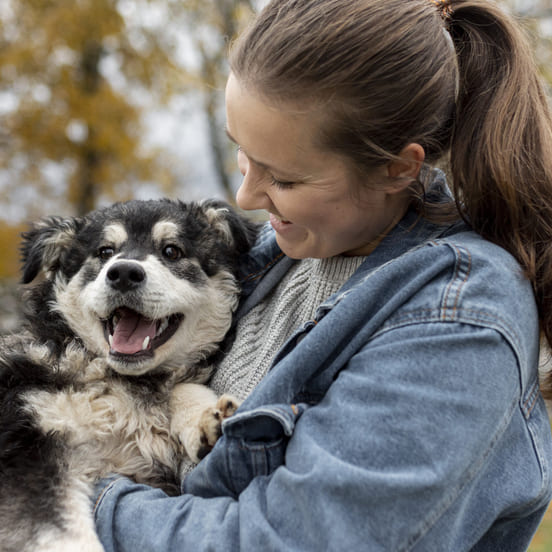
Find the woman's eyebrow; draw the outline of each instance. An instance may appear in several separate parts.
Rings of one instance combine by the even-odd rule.
[[[258,161],[250,156],[244,151],[245,155],[253,162],[258,166],[262,168],[270,171],[274,171],[277,173],[284,172]],[[237,145],[241,148],[238,143],[231,134],[227,128],[225,128],[225,132],[230,141]],[[306,178],[302,178],[297,175],[293,177],[290,172],[289,177],[290,180],[296,180],[300,179],[302,180],[306,180]]]
[[[264,169],[273,170],[273,168],[268,165],[267,165],[256,160],[244,151],[244,153],[246,153],[247,157],[257,165]],[[229,128],[225,128],[225,131],[228,138],[235,144],[239,146],[238,142],[236,141],[230,133],[228,129]]]

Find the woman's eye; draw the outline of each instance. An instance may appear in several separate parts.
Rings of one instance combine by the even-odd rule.
[[[282,181],[277,179],[273,177],[271,177],[271,184],[278,188],[279,189],[289,189],[293,187],[294,183],[295,182],[286,181]]]
[[[180,259],[183,255],[182,250],[176,246],[172,245],[168,245],[163,248],[162,253],[165,258],[171,261],[175,261]]]
[[[115,252],[114,248],[109,246],[105,246],[99,248],[97,256],[103,261],[107,260],[114,256]]]

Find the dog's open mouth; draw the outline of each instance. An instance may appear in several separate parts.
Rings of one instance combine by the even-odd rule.
[[[172,337],[178,328],[184,314],[175,314],[156,320],[149,319],[137,312],[126,307],[120,307],[114,311],[104,323],[106,336],[110,346],[110,354],[116,356],[125,356],[129,361],[133,358],[137,359],[143,356],[151,356],[155,349]]]

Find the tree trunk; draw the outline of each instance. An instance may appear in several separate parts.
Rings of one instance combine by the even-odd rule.
[[[77,182],[76,201],[77,215],[82,216],[95,208],[100,186],[96,176],[98,167],[101,162],[100,152],[92,145],[93,129],[88,128],[88,134],[80,154]],[[99,71],[99,64],[102,54],[102,46],[96,42],[92,41],[87,43],[83,49],[79,70],[82,89],[88,95],[96,94],[101,84],[102,77]]]

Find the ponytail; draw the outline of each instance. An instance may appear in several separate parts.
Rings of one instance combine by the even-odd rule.
[[[451,142],[451,169],[454,194],[460,210],[477,232],[487,239],[503,247],[516,257],[533,286],[537,302],[542,332],[548,343],[552,344],[552,122],[546,96],[542,87],[530,48],[520,28],[490,2],[462,0],[448,2],[447,24],[456,49],[459,72],[459,88],[456,113]],[[552,376],[548,375],[542,389],[547,398],[552,398]]]

